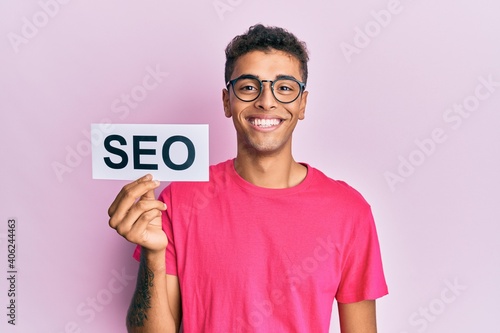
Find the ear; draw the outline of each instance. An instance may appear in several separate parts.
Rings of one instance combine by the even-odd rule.
[[[224,110],[224,113],[227,118],[229,118],[232,116],[229,97],[229,92],[227,89],[223,89],[222,92],[222,98]]]
[[[302,94],[300,101],[299,112],[299,119],[302,120],[305,118],[305,111],[307,103],[308,91],[304,91]]]

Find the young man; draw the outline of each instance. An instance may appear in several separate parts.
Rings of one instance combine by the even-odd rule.
[[[308,57],[305,45],[284,29],[255,25],[244,35],[235,37],[226,50],[226,87],[222,94],[225,117],[232,118],[237,134],[237,158],[210,167],[210,182],[170,184],[156,201],[153,191],[160,184],[147,175],[124,187],[109,208],[110,226],[128,240],[138,245],[135,256],[140,262],[137,286],[127,317],[128,332],[178,332],[182,320],[184,332],[328,332],[333,301],[337,299],[341,333],[376,333],[375,300],[387,293],[376,232],[370,208],[361,195],[344,183],[330,179],[318,170],[306,164],[295,162],[291,152],[293,131],[298,121],[304,119],[308,93],[305,89]]]

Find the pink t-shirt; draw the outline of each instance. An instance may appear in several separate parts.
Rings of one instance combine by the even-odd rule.
[[[169,239],[166,256],[167,273],[178,276],[181,290],[184,332],[328,332],[334,297],[342,304],[378,298],[388,293],[383,271],[377,235],[370,207],[360,194],[343,182],[330,179],[318,170],[307,165],[308,173],[304,181],[295,187],[283,189],[268,189],[255,186],[241,178],[234,169],[233,159],[210,167],[210,182],[171,183],[159,197],[169,207],[163,218],[163,227]],[[141,249],[137,247],[134,257],[139,258]]]

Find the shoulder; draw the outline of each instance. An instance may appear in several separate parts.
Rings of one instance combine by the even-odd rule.
[[[344,205],[358,209],[363,208],[369,208],[370,206],[361,193],[344,181],[340,180],[334,179],[326,175],[321,171],[309,165],[307,165],[311,178],[311,182],[313,190],[318,192],[336,202],[340,202]]]

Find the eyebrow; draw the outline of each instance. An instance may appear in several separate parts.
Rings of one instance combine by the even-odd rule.
[[[276,75],[273,81],[279,79],[294,79],[298,81],[302,81],[291,75],[283,74],[279,74],[277,75]],[[258,75],[245,73],[245,74],[240,75],[239,77],[255,77],[259,79],[261,79],[262,78]]]

